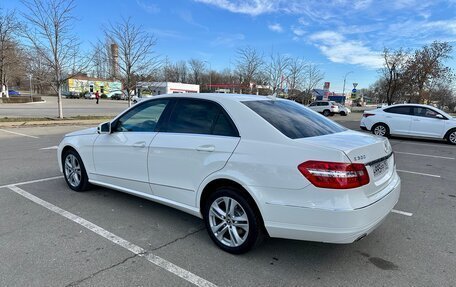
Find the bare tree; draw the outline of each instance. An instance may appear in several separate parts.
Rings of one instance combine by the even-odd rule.
[[[189,62],[189,66],[191,78],[191,82],[194,84],[202,84],[202,76],[206,68],[204,61],[197,59],[190,59]]]
[[[142,78],[147,75],[153,74],[155,69],[159,68],[160,62],[155,53],[154,48],[156,45],[156,39],[154,35],[144,30],[142,26],[138,26],[131,22],[131,18],[123,18],[120,22],[113,24],[111,23],[105,31],[106,36],[118,45],[119,57],[119,70],[121,74],[124,88],[127,92],[128,96],[128,105],[131,106],[131,92],[135,89],[137,77]]]
[[[381,71],[386,85],[386,94],[385,94],[388,105],[390,105],[395,101],[396,95],[400,88],[403,83],[402,77],[404,74],[405,64],[407,60],[408,55],[402,48],[395,51],[385,48],[383,52],[384,67]]]
[[[324,73],[320,71],[317,65],[315,64],[309,63],[306,68],[305,72],[304,81],[304,85],[303,102],[309,102],[312,96],[312,90],[314,89],[320,84],[324,77]]]
[[[14,56],[17,54],[17,50],[18,46],[14,38],[15,33],[17,32],[20,26],[16,19],[15,11],[3,11],[0,7],[0,98],[3,94],[7,95],[8,85],[9,80],[12,73],[12,69],[14,69],[17,63],[18,63]]]
[[[112,41],[108,38],[106,36],[104,40],[99,40],[93,48],[92,62],[91,65],[92,69],[92,73],[95,77],[100,78],[115,78],[115,69],[113,60],[112,49]]]
[[[299,92],[302,91],[305,77],[305,72],[307,68],[307,63],[300,58],[291,58],[290,63],[288,69],[288,85],[289,93],[288,93],[290,98],[300,100],[301,104],[303,102],[301,98],[297,99],[301,93]]]
[[[62,87],[68,79],[76,74],[81,72],[87,67],[88,61],[82,61],[80,57],[79,43],[77,37],[73,35],[74,22],[75,18],[72,14],[75,7],[75,0],[21,0],[26,9],[22,14],[27,24],[22,33],[29,44],[44,61],[43,65],[47,65],[52,70],[53,76],[51,86],[58,95],[58,117],[63,119],[62,94]]]
[[[275,54],[271,51],[269,62],[267,63],[266,70],[269,80],[269,84],[272,89],[272,93],[276,93],[278,89],[282,89],[283,85],[287,80],[288,75],[287,74],[290,63],[290,58],[284,55],[277,53]]]
[[[237,50],[237,71],[239,75],[241,83],[251,84],[258,75],[261,69],[264,64],[263,55],[259,53],[256,49],[249,46]]]

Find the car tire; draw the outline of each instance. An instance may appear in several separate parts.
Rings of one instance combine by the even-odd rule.
[[[390,135],[390,131],[389,128],[386,124],[382,123],[378,123],[374,125],[371,130],[374,135],[382,136],[387,137],[391,136]]]
[[[449,131],[448,132],[446,136],[446,139],[449,144],[451,144],[456,145],[456,129],[453,129]]]
[[[62,166],[65,180],[67,184],[72,190],[80,192],[89,189],[90,185],[85,167],[79,154],[75,150],[71,149],[63,153],[62,160]]]
[[[346,113],[342,111],[341,113],[340,111],[340,115],[343,116],[347,116],[347,114]]]
[[[262,222],[260,216],[254,207],[254,203],[244,197],[241,192],[235,188],[229,187],[224,187],[218,189],[210,195],[204,206],[204,219],[207,231],[210,237],[217,246],[228,253],[237,254],[241,254],[247,252],[262,241],[264,237],[264,231]],[[231,210],[231,213],[226,211],[227,209]]]
[[[324,116],[327,117],[331,114],[329,110],[324,110],[323,113]]]

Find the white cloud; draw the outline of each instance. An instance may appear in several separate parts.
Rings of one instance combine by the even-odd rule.
[[[160,8],[155,4],[148,2],[150,1],[144,0],[136,0],[137,5],[147,12],[147,13],[151,14],[155,14],[160,12]]]
[[[237,34],[233,34],[223,35],[219,36],[211,42],[211,45],[214,46],[220,46],[233,47],[240,42],[242,42],[245,38],[244,34],[238,33]]]
[[[275,23],[274,24],[270,24],[269,23],[268,28],[272,31],[280,33],[283,32],[283,28],[279,23]]]
[[[264,0],[245,0],[247,1],[239,0],[194,0],[197,2],[208,4],[236,13],[247,14],[254,16],[260,15],[261,14],[268,13],[276,11],[277,6],[276,1]]]
[[[311,40],[330,61],[337,63],[342,63],[360,65],[370,69],[377,69],[382,67],[383,62],[380,53],[370,49],[361,42],[357,41],[347,40],[342,34],[331,31],[323,31],[311,35],[309,39]]]
[[[295,36],[299,37],[303,36],[306,32],[305,30],[300,27],[297,27],[293,26],[292,25],[291,30]]]

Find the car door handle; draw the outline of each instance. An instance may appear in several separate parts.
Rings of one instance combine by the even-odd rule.
[[[392,118],[392,116],[386,116],[386,118]]]
[[[413,119],[413,121],[420,121],[420,119]]]
[[[200,151],[213,152],[215,150],[215,146],[211,145],[201,145],[203,146],[199,146],[195,149],[198,151]]]
[[[142,141],[141,142],[137,142],[133,144],[133,147],[138,148],[144,148],[146,146],[146,142]]]

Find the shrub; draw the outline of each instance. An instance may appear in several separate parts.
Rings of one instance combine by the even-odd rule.
[[[107,95],[103,93],[104,94],[101,94],[100,98],[103,99],[107,99]]]

